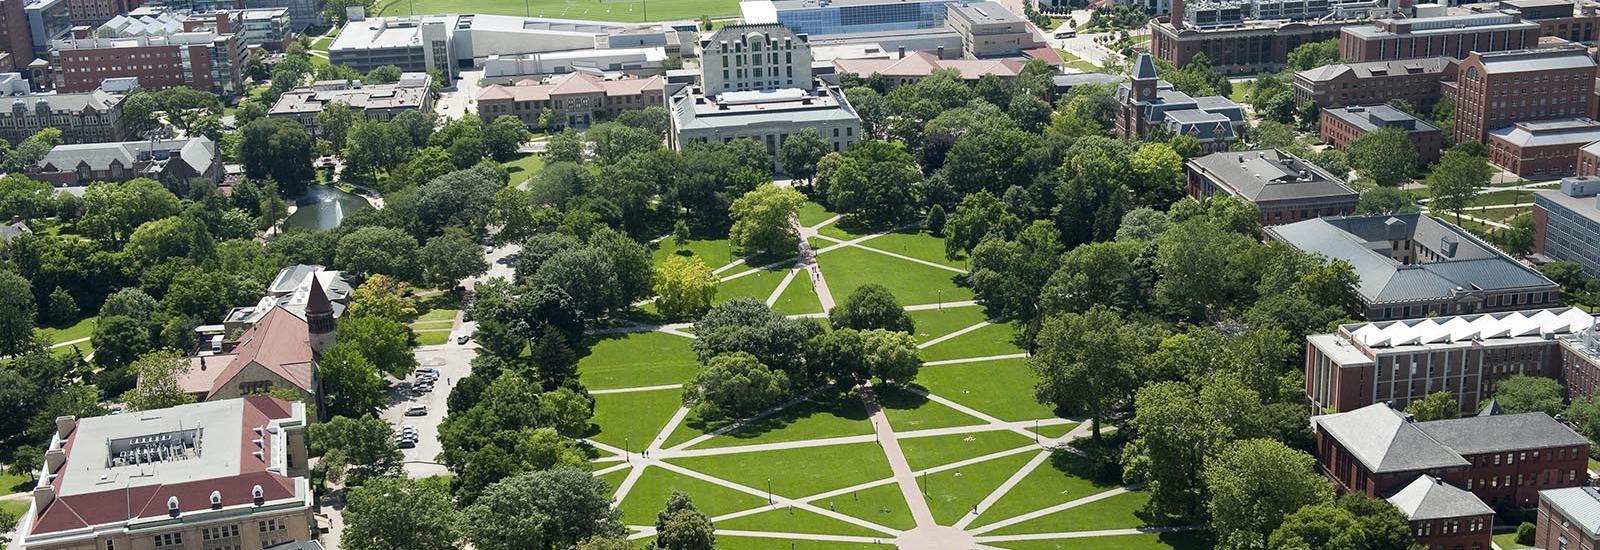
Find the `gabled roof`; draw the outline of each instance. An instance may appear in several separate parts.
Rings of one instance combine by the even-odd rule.
[[[1594,487],[1582,486],[1539,491],[1540,499],[1560,511],[1563,518],[1580,526],[1589,537],[1600,537],[1600,491]]]
[[[275,307],[240,337],[240,343],[234,351],[235,357],[217,376],[211,390],[211,395],[226,387],[247,365],[258,364],[307,392],[312,391],[313,353],[309,345],[309,328],[306,321],[281,307]]]
[[[1206,174],[1226,188],[1232,194],[1253,202],[1330,197],[1344,197],[1354,200],[1357,193],[1346,186],[1341,180],[1311,163],[1287,153],[1273,149],[1248,151],[1220,152],[1188,160],[1190,166]]]
[[[72,172],[82,165],[97,171],[109,170],[111,166],[118,165],[125,169],[132,169],[142,163],[161,163],[179,161],[187,164],[194,173],[204,173],[217,161],[217,145],[203,135],[190,138],[170,140],[73,144],[57,145],[35,164],[42,172]]]
[[[1456,518],[1468,516],[1489,515],[1495,512],[1471,492],[1458,488],[1430,475],[1422,475],[1387,498],[1389,502],[1401,510],[1410,521]]]
[[[608,80],[592,74],[581,72],[574,72],[551,78],[541,82],[531,79],[522,80],[513,85],[493,85],[483,88],[475,99],[479,101],[509,100],[516,101],[544,101],[553,97],[601,93],[611,97],[639,95],[649,92],[662,92],[664,81],[659,75],[646,78],[621,78]]]
[[[1434,440],[1460,454],[1471,455],[1515,450],[1587,445],[1588,440],[1543,412],[1477,416],[1417,423],[1415,425]]]
[[[896,59],[873,58],[865,59],[835,59],[833,63],[839,73],[851,73],[865,76],[876,73],[886,77],[916,78],[925,77],[939,70],[952,69],[958,71],[964,80],[976,80],[987,74],[1003,77],[1016,77],[1024,66],[1022,61],[1014,59],[941,59],[934,54],[923,51],[907,53],[904,57]]]
[[[1314,426],[1319,426],[1337,440],[1372,473],[1404,472],[1446,467],[1467,466],[1471,464],[1457,453],[1435,441],[1402,414],[1383,403],[1377,403],[1353,411],[1317,416],[1311,419]]]

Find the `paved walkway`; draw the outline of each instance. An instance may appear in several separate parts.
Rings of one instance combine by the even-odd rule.
[[[876,435],[876,439],[885,452],[896,482],[907,502],[918,528],[933,526],[938,526],[921,493],[916,477],[902,451],[895,433],[871,386],[865,384],[857,391],[869,415]]]

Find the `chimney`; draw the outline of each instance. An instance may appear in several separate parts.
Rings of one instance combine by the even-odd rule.
[[[1400,11],[1407,15],[1412,15],[1411,11],[1414,6],[1414,0],[1395,0],[1395,7]]]
[[[1185,7],[1184,0],[1171,0],[1171,12],[1169,16],[1169,22],[1175,29],[1179,29],[1183,28],[1184,20],[1184,13]]]
[[[66,460],[66,453],[60,448],[48,450],[44,455],[45,465],[47,474],[54,474],[63,466]]]
[[[74,416],[67,415],[56,417],[57,437],[64,442],[72,433],[75,429],[77,425],[77,420]]]
[[[905,46],[902,45],[897,47],[897,59],[904,59],[906,52]]]
[[[54,501],[56,496],[53,486],[46,483],[34,489],[33,494],[34,506],[36,510],[42,511]]]

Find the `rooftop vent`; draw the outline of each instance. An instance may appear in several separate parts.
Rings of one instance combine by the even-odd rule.
[[[255,504],[260,505],[264,497],[263,488],[259,485],[254,485],[251,490],[251,495],[253,500]]]
[[[210,493],[209,500],[210,504],[214,507],[220,507],[222,503],[222,496],[219,490],[215,490]]]
[[[169,513],[174,516],[178,515],[180,511],[179,500],[176,496],[170,496],[167,502],[167,508]]]

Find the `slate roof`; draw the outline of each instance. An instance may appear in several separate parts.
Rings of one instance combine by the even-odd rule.
[[[91,170],[100,171],[109,170],[114,162],[128,170],[153,159],[159,161],[165,158],[174,159],[188,164],[194,173],[204,173],[216,162],[217,154],[216,144],[204,136],[173,140],[113,142],[57,145],[35,164],[44,172],[73,172],[81,164],[86,164]]]
[[[1320,426],[1338,441],[1372,473],[1404,472],[1446,467],[1467,466],[1471,464],[1457,453],[1435,441],[1402,414],[1381,402],[1351,411],[1312,417],[1313,426]]]
[[[0,225],[0,242],[7,242],[25,233],[31,233],[31,230],[24,220],[4,225]]]
[[[1234,152],[1219,152],[1188,160],[1191,168],[1205,175],[1225,188],[1229,193],[1253,202],[1331,197],[1344,197],[1353,200],[1357,194],[1336,177],[1311,163],[1287,153],[1273,149]]]
[[[1572,118],[1516,123],[1511,126],[1494,129],[1489,132],[1492,139],[1499,139],[1521,148],[1549,146],[1563,146],[1579,147],[1600,140],[1600,123],[1587,118]]]
[[[1469,516],[1494,514],[1493,510],[1472,493],[1444,482],[1438,478],[1428,475],[1422,475],[1387,498],[1389,502],[1401,510],[1410,521],[1455,518]]]
[[[1517,289],[1543,290],[1557,288],[1554,282],[1455,226],[1431,216],[1411,214],[1347,217],[1325,217],[1265,228],[1268,234],[1302,250],[1349,262],[1360,278],[1357,290],[1368,305],[1376,304],[1434,300],[1451,297],[1460,289],[1504,290]],[[1415,244],[1435,250],[1454,245],[1455,253],[1442,261],[1406,265],[1373,248],[1387,249],[1390,238],[1411,239]]]
[[[32,94],[13,97],[9,107],[13,109],[35,109],[43,104],[53,111],[75,112],[84,111],[109,111],[124,100],[122,96],[98,89],[88,92],[74,93]]]
[[[1416,423],[1417,427],[1436,441],[1463,455],[1472,455],[1522,449],[1586,445],[1589,441],[1560,422],[1541,412],[1480,416]]]
[[[1446,57],[1432,57],[1430,58],[1389,60],[1354,63],[1335,63],[1297,72],[1294,77],[1313,82],[1320,82],[1334,79],[1348,72],[1352,72],[1358,78],[1370,78],[1408,74],[1453,74],[1456,61]]]
[[[1600,490],[1589,486],[1581,486],[1540,491],[1540,499],[1560,511],[1562,516],[1580,527],[1591,537],[1600,537]]]

